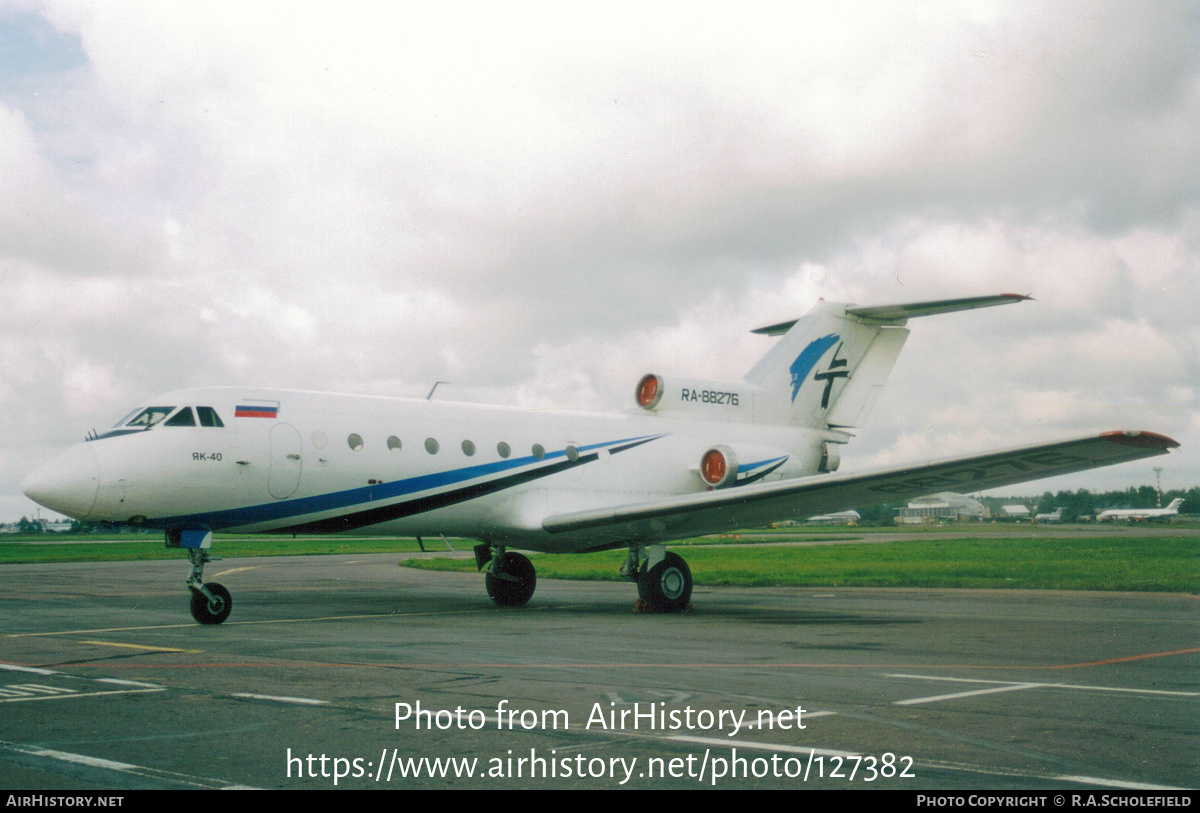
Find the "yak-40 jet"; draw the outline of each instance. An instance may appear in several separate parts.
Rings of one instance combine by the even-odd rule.
[[[742,380],[714,381],[646,374],[638,382],[627,414],[558,413],[455,403],[241,387],[186,389],[157,396],[131,412],[111,429],[67,450],[30,474],[21,486],[40,505],[77,519],[164,530],[167,547],[182,548],[190,559],[191,614],[202,624],[222,623],[233,606],[227,589],[202,579],[214,532],[320,534],[347,532],[408,536],[439,535],[472,538],[488,594],[498,605],[523,606],[535,592],[536,570],[516,549],[567,554],[627,547],[621,573],[636,584],[640,598],[655,610],[688,606],[693,580],[684,559],[663,547],[664,542],[949,490],[970,492],[1163,454],[1179,444],[1165,436],[1143,431],[1114,431],[1076,439],[853,474],[838,473],[841,450],[869,415],[909,332],[905,325],[910,318],[1018,302],[1028,296],[1002,295],[880,306],[822,302],[803,318],[754,331],[781,338]]]

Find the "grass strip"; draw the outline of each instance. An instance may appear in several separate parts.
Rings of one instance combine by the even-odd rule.
[[[297,555],[362,554],[399,552],[404,553],[418,552],[420,548],[415,539],[395,538],[320,538],[265,536],[215,537],[212,549],[213,555],[224,558]],[[107,542],[80,541],[67,544],[0,544],[0,564],[179,559],[186,560],[184,552],[176,548],[166,548],[161,535],[138,540]],[[445,550],[444,542],[425,540],[427,550]]]
[[[685,556],[697,585],[1044,589],[1174,592],[1200,593],[1200,548],[1193,537],[1148,537],[1126,538],[1106,536],[1079,538],[986,538],[899,541],[871,544],[800,547],[777,545],[730,548],[689,548]],[[583,556],[533,554],[539,577],[588,580],[619,580],[618,569],[626,554],[621,550]],[[475,570],[473,561],[440,558],[404,561],[401,565],[418,568],[458,571]]]
[[[1200,593],[1200,543],[1192,536],[1125,536],[1108,533],[1076,537],[946,537],[881,543],[796,546],[781,544],[746,544],[733,547],[712,547],[697,540],[671,546],[684,553],[697,585],[1061,589]],[[420,549],[415,539],[268,536],[216,536],[212,553],[223,558],[293,555],[412,553]],[[76,537],[71,544],[27,544],[0,542],[0,564],[183,559],[183,551],[166,548],[158,535],[107,542],[88,541],[88,537]],[[619,580],[618,569],[626,554],[624,549],[585,555],[532,554],[541,578]],[[474,559],[439,558],[405,560],[405,566],[442,570],[474,571]],[[426,550],[443,550],[443,541],[426,539]],[[471,541],[453,540],[456,550],[469,550]],[[797,535],[797,541],[819,541],[809,535]]]

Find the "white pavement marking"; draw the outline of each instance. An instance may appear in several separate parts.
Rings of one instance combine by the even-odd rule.
[[[164,687],[155,684],[151,684],[137,681],[111,678],[98,678],[96,682],[118,685],[131,686],[145,688],[163,689]]]
[[[840,712],[832,711],[812,711],[804,710],[803,719],[807,720],[824,717],[837,716]],[[747,723],[741,726],[747,730],[753,730],[758,729],[757,723]],[[769,726],[764,726],[761,730],[767,731],[773,729]]]
[[[235,785],[221,780],[178,773],[101,758],[29,745],[0,741],[0,749],[28,756],[43,758],[104,770],[108,770],[151,778],[177,785],[188,785],[201,788],[218,789],[246,788],[246,786]]]
[[[947,682],[986,684],[1001,686],[1010,686],[1063,689],[1082,691],[1107,692],[1164,696],[1189,697],[1200,697],[1200,692],[1176,691],[1072,684],[1037,682],[1021,683],[1010,681],[990,680],[907,674],[886,674],[885,677]]]
[[[330,701],[316,699],[285,696],[273,696],[248,693],[234,693],[232,697],[294,704],[307,705],[328,705]]]
[[[24,672],[42,675],[51,675],[60,674],[55,671],[31,667],[28,667],[5,663],[0,663],[0,670]]]
[[[1058,781],[1095,785],[1102,787],[1111,787],[1133,790],[1169,791],[1183,791],[1188,789],[1178,787],[1107,779],[1083,776],[1063,776],[1048,777]]]
[[[954,699],[1036,688],[1042,684],[1030,683],[1018,683],[971,691],[897,701],[893,704],[904,706],[931,703]]]
[[[126,689],[97,692],[73,692],[69,694],[42,695],[0,698],[0,703],[8,703],[82,698],[112,695],[140,693],[150,693],[166,691],[166,688],[152,688],[150,689]]]
[[[828,749],[740,740],[730,738],[722,739],[685,735],[665,735],[658,737],[651,737],[671,741],[720,746],[728,748],[743,748],[776,752],[807,754],[848,758],[858,756],[855,752]]]

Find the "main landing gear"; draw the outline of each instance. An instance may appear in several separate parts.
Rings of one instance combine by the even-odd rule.
[[[660,545],[641,546],[631,545],[628,556],[621,569],[621,574],[637,584],[639,599],[639,608],[657,612],[679,612],[689,608],[693,583],[690,570],[682,557],[665,549]]]
[[[628,556],[621,569],[622,576],[636,583],[639,596],[639,608],[659,612],[678,612],[689,608],[693,584],[691,572],[683,558],[659,545],[641,546],[631,544]],[[487,594],[500,607],[519,607],[525,605],[533,595],[537,581],[535,568],[528,558],[521,554],[507,551],[501,546],[484,543],[474,547],[477,567],[484,572]]]
[[[485,570],[485,584],[488,595],[500,607],[520,607],[527,603],[534,593],[537,581],[535,568],[528,558],[519,553],[507,552],[503,546],[492,546],[486,543],[474,547],[478,569]]]

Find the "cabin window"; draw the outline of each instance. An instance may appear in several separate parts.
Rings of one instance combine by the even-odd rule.
[[[579,450],[573,445],[568,445],[565,450],[567,459],[571,462],[576,462],[579,458]]]
[[[532,453],[534,458],[538,460],[542,460],[545,456],[545,451],[544,447],[540,444],[534,444],[532,447]]]
[[[438,441],[431,437],[425,440],[424,446],[429,454],[434,455],[438,453],[440,447]]]
[[[196,411],[200,426],[204,427],[219,428],[225,427],[219,416],[212,407],[204,406],[197,406]]]
[[[185,407],[164,423],[164,426],[181,427],[193,427],[197,425],[191,407]]]
[[[156,406],[144,409],[129,421],[126,426],[133,428],[149,428],[159,423],[173,411],[175,407],[166,407]]]
[[[467,456],[473,456],[476,451],[476,445],[470,440],[463,440],[461,446],[463,453]]]
[[[401,440],[397,437],[393,435],[388,437],[387,442],[387,448],[394,453],[400,451],[402,446]]]
[[[364,444],[361,436],[357,434],[350,434],[347,440],[349,448],[356,452],[362,449]]]
[[[497,444],[497,452],[501,458],[508,458],[511,453],[511,448],[508,443],[502,441]]]

